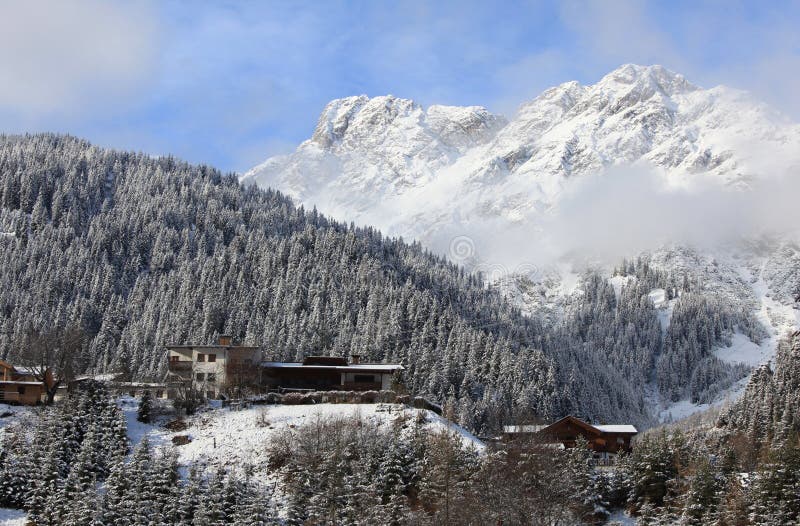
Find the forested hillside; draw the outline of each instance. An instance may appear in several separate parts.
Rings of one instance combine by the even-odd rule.
[[[650,421],[644,398],[646,384],[654,382],[676,399],[686,393],[699,399],[744,373],[714,359],[710,351],[737,327],[758,337],[745,313],[689,293],[694,285],[651,271],[643,261],[624,270],[640,278],[616,294],[608,281],[591,274],[584,276],[585,294],[569,316],[553,324],[524,316],[479,278],[423,250],[420,245],[384,237],[376,230],[333,222],[316,212],[297,208],[281,193],[241,186],[234,176],[176,160],[101,149],[69,136],[0,136],[0,282],[0,357],[16,361],[24,352],[28,333],[78,327],[86,334],[78,370],[128,369],[137,378],[159,378],[165,369],[165,343],[211,342],[217,334],[228,333],[248,344],[261,344],[274,359],[297,359],[310,354],[362,354],[367,360],[403,362],[408,388],[444,402],[459,421],[476,430],[493,430],[506,421],[576,414],[592,420]],[[680,297],[669,332],[663,334],[647,292],[657,285]]]

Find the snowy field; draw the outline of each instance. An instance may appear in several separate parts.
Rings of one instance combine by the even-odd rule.
[[[421,414],[425,420],[424,427],[431,431],[450,430],[459,435],[466,446],[470,445],[481,451],[486,447],[479,439],[462,428],[427,410],[409,408],[399,404],[348,404],[286,405],[262,405],[240,410],[212,409],[187,418],[188,427],[185,431],[172,432],[159,425],[142,424],[136,420],[137,399],[123,396],[119,401],[128,421],[128,433],[133,444],[137,443],[146,435],[153,445],[160,446],[170,444],[175,436],[188,435],[192,441],[188,444],[176,447],[181,465],[196,465],[212,467],[251,464],[258,470],[266,461],[269,440],[278,433],[288,428],[295,428],[322,418],[335,417],[352,417],[374,422],[381,426],[389,426],[398,418],[406,417],[413,421]]]
[[[4,508],[0,508],[0,526],[24,526],[26,523],[26,515],[24,511]]]

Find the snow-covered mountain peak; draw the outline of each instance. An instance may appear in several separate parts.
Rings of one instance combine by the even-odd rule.
[[[661,93],[668,96],[699,90],[700,88],[692,84],[682,75],[671,71],[659,65],[644,66],[632,64],[625,64],[607,74],[596,84],[594,88],[604,91],[624,92],[637,91],[643,91],[651,93]]]
[[[313,136],[290,155],[273,158],[247,173],[243,179],[280,189],[306,205],[315,205],[334,217],[375,225],[391,234],[418,238],[435,250],[447,253],[454,226],[462,234],[497,227],[496,220],[539,229],[542,216],[556,210],[569,189],[583,178],[622,165],[653,167],[673,186],[686,186],[688,181],[746,188],[751,181],[800,164],[800,128],[746,93],[721,86],[704,90],[664,67],[625,64],[589,86],[573,81],[552,87],[521,107],[509,122],[481,107],[432,106],[427,109],[411,100],[392,96],[374,97],[360,96],[334,100],[325,107]]]

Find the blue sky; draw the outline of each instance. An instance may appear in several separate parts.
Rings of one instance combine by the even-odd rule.
[[[641,2],[633,0],[538,2],[344,2],[201,2],[197,1],[119,2],[92,0],[0,0],[0,132],[51,131],[75,134],[105,146],[172,155],[240,172],[276,153],[287,152],[310,135],[323,105],[334,98],[363,93],[372,96],[389,93],[427,104],[481,105],[510,117],[517,106],[552,85],[571,80],[592,83],[622,63],[663,64],[703,86],[726,84],[748,90],[800,121],[800,1]]]

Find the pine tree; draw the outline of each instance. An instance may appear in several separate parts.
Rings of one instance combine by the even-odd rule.
[[[137,413],[137,421],[145,423],[150,423],[152,419],[152,405],[153,403],[152,396],[149,391],[150,390],[145,390],[141,397]]]

